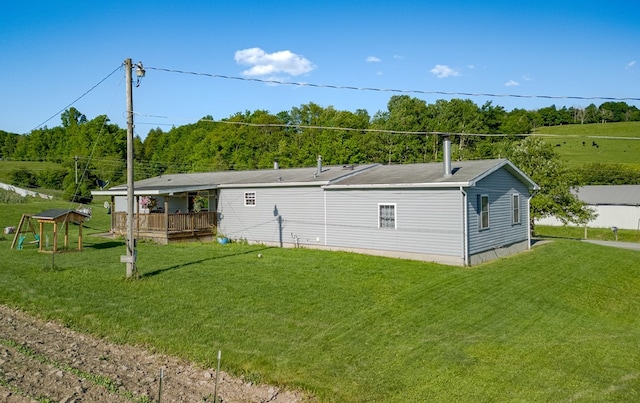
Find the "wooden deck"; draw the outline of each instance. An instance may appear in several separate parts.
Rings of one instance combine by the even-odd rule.
[[[216,234],[217,220],[216,221],[217,213],[213,212],[196,212],[191,213],[154,213],[144,214],[142,213],[134,215],[134,227],[135,237],[139,239],[151,239],[160,243],[167,243],[171,241],[185,240],[207,238],[212,238]],[[126,236],[127,230],[127,214],[123,212],[114,212],[111,218],[111,232],[115,235],[119,235]]]

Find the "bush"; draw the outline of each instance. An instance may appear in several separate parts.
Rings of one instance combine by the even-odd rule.
[[[25,168],[19,168],[10,172],[10,176],[11,184],[16,186],[34,188],[38,186],[37,176],[31,171]]]
[[[82,182],[79,186],[74,183],[68,185],[64,191],[63,196],[64,199],[69,201],[78,203],[87,204],[91,203],[93,197],[89,188],[86,182]]]
[[[591,163],[575,169],[577,180],[580,186],[591,185],[633,185],[640,184],[640,170],[628,165],[617,163]]]
[[[37,182],[39,186],[44,188],[60,190],[64,189],[63,185],[65,178],[68,174],[68,171],[65,169],[48,169],[38,174],[37,178]]]

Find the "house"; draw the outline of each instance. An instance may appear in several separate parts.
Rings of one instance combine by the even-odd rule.
[[[189,239],[210,239],[217,233],[223,232],[236,239],[241,238],[258,242],[267,242],[271,234],[263,228],[255,227],[252,234],[227,233],[228,221],[224,218],[233,212],[233,207],[220,208],[240,189],[272,188],[278,200],[295,200],[303,191],[308,195],[315,192],[318,199],[322,201],[322,187],[332,181],[349,176],[375,165],[322,167],[320,162],[318,167],[285,169],[261,170],[233,171],[163,175],[135,182],[134,186],[135,204],[134,230],[136,237],[152,239],[160,243]],[[92,195],[111,196],[112,200],[108,207],[112,213],[111,232],[115,235],[122,236],[126,234],[127,188],[126,184],[113,187],[107,190],[92,191]],[[241,227],[245,221],[257,219],[248,210],[236,217],[236,225]],[[300,199],[296,205],[303,216],[310,212],[305,210],[305,202]],[[251,203],[251,192],[237,196],[242,200],[247,199],[246,203]],[[289,223],[288,230],[299,230],[293,224]],[[310,208],[316,209],[315,203],[311,203]],[[281,243],[285,244],[287,240],[283,239]]]
[[[457,265],[471,265],[530,249],[529,201],[537,185],[507,159],[451,162],[447,157],[444,163],[394,165],[322,166],[320,159],[316,168],[278,169],[167,175],[136,182],[134,186],[136,196],[153,196],[164,207],[157,210],[158,221],[171,225],[172,209],[182,209],[192,215],[193,200],[199,196],[206,198],[207,214],[213,214],[209,222],[217,231],[232,239],[281,246],[299,246],[348,251],[439,262]],[[122,214],[127,187],[121,186],[92,194],[108,194],[114,197],[114,215]],[[115,221],[112,231],[124,233],[124,229]],[[163,225],[157,225],[160,231],[168,231]],[[196,235],[201,230],[187,229]]]
[[[616,227],[620,229],[640,230],[640,185],[598,185],[596,186],[585,186],[577,188],[575,193],[581,201],[582,201],[596,213],[597,217],[588,223],[588,226],[594,228],[609,228]],[[547,218],[536,220],[536,224],[542,225],[559,226],[564,224],[554,217],[547,217]]]

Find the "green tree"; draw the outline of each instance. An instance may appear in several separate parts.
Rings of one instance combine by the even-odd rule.
[[[515,109],[508,113],[503,122],[500,128],[500,132],[504,134],[530,134],[533,127],[532,119],[529,112],[523,109]]]
[[[0,130],[0,159],[5,159],[12,158],[19,135]]]
[[[66,110],[61,114],[62,126],[65,128],[76,126],[81,124],[86,123],[87,119],[86,116],[73,107]]]
[[[420,99],[404,95],[391,97],[387,105],[387,111],[377,113],[372,120],[371,128],[383,130],[385,132],[377,132],[373,136],[377,139],[377,143],[381,145],[386,156],[386,161],[378,157],[374,162],[400,163],[423,162],[429,154],[425,148],[427,143],[426,135],[420,135],[401,133],[399,132],[426,132],[428,128],[428,109],[425,101]]]
[[[585,205],[572,191],[572,179],[569,171],[562,163],[551,145],[539,138],[533,137],[528,137],[513,146],[510,152],[509,159],[535,182],[540,186],[540,190],[534,195],[531,201],[531,222],[533,230],[534,220],[550,216],[554,216],[564,223],[585,224],[595,217],[594,212]]]

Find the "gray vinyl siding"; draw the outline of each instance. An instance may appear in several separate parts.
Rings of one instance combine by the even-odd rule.
[[[528,239],[528,221],[527,201],[529,197],[528,188],[505,169],[500,169],[480,181],[476,187],[467,189],[468,197],[469,251],[470,255],[523,241]],[[478,195],[489,195],[489,229],[480,229],[479,220],[479,206]],[[512,224],[512,195],[516,193],[520,194],[520,223]]]
[[[324,239],[324,217],[323,192],[320,187],[267,187],[263,188],[242,188],[220,189],[218,205],[219,219],[218,231],[233,239],[245,239],[252,242],[278,243],[291,244],[295,242],[294,236],[298,236],[299,244],[321,244]],[[244,192],[253,192],[256,196],[256,206],[244,206]],[[278,218],[281,217],[281,223]]]
[[[327,232],[327,246],[358,248],[455,256],[463,256],[462,243],[462,221],[461,192],[456,189],[353,190],[326,190]],[[378,228],[378,209],[380,204],[395,204],[396,228]]]

